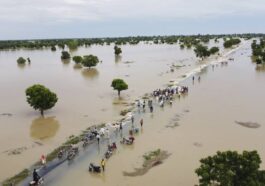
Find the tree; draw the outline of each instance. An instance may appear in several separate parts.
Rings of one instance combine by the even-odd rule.
[[[211,53],[209,54],[214,54],[218,52],[219,52],[219,48],[217,47],[213,47],[211,48],[210,48],[209,52]]]
[[[66,51],[62,51],[61,59],[70,59],[71,58],[70,54]]]
[[[200,44],[196,45],[196,46],[194,50],[194,51],[196,55],[196,57],[202,58],[202,59],[206,57],[210,56],[210,52],[208,51],[208,47],[206,46],[204,46]]]
[[[122,52],[121,48],[116,45],[114,47],[114,51],[115,55],[120,55]]]
[[[245,151],[241,154],[235,151],[231,151],[221,152],[218,151],[216,155],[205,158],[200,160],[201,166],[195,171],[199,177],[199,185],[204,186],[212,185],[229,186],[265,186],[265,171],[259,170],[261,160],[257,152],[258,151]]]
[[[56,51],[56,47],[54,45],[51,47],[51,51]]]
[[[72,40],[68,42],[67,45],[69,48],[70,49],[72,50],[77,49],[78,45],[79,44],[77,40]]]
[[[127,84],[124,80],[120,79],[114,79],[112,82],[111,87],[113,87],[113,89],[118,91],[118,96],[120,96],[120,91],[125,90],[129,89],[128,88],[128,85]]]
[[[17,63],[20,64],[25,64],[26,61],[27,60],[22,57],[20,57],[17,59]]]
[[[240,39],[236,38],[232,38],[230,39],[225,41],[223,45],[224,45],[225,48],[229,48],[233,46],[234,45],[236,45],[240,43],[242,41]]]
[[[99,60],[97,56],[91,55],[86,55],[88,56],[83,56],[82,64],[83,66],[91,68],[91,67],[96,66],[99,62]]]
[[[36,110],[38,110],[40,111],[42,116],[44,115],[44,111],[50,109],[55,105],[58,100],[57,95],[44,86],[39,84],[36,84],[26,89],[26,95],[27,101],[30,105],[32,107]]]
[[[82,62],[83,58],[80,56],[75,56],[72,58],[75,63],[78,64]]]

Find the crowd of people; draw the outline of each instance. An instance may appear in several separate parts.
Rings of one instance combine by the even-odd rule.
[[[123,121],[110,124],[106,124],[106,126],[99,129],[95,127],[91,129],[85,134],[83,142],[88,144],[88,141],[96,140],[99,146],[101,144],[101,140],[106,139],[108,140],[108,146],[107,151],[104,155],[100,162],[100,166],[97,166],[92,163],[89,166],[89,170],[97,170],[92,172],[101,172],[99,170],[105,171],[106,161],[110,156],[106,158],[106,153],[112,153],[117,147],[115,142],[111,143],[111,135],[120,131],[122,140],[121,139],[121,144],[129,145],[133,144],[135,139],[134,134],[139,132],[139,128],[135,124],[135,118],[132,114],[128,116],[127,121]],[[180,97],[182,93],[183,94],[187,94],[189,90],[187,86],[173,86],[163,89],[158,89],[154,90],[151,94],[151,98],[149,99],[138,100],[136,104],[139,110],[141,107],[145,112],[146,104],[149,108],[151,113],[153,112],[154,108],[153,102],[157,102],[161,108],[167,102],[172,105],[173,100],[176,95]],[[131,128],[126,127],[129,133],[128,139],[123,136],[123,131],[125,127],[126,123],[132,123]],[[33,175],[33,179],[35,183],[41,178],[34,169]],[[44,166],[46,163],[46,157],[42,154],[41,161]],[[143,128],[143,118],[139,118],[139,127]],[[83,144],[83,147],[87,146]]]

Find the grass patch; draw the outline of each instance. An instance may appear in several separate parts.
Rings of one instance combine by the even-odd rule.
[[[143,167],[147,167],[146,166],[150,160],[154,159],[160,155],[161,151],[162,150],[158,149],[154,151],[152,151],[144,155],[143,156],[144,160],[145,160],[143,164]]]
[[[121,117],[122,116],[126,116],[125,115],[133,110],[133,108],[127,108],[129,109],[125,109],[120,112]]]
[[[163,163],[163,161],[169,157],[170,155],[167,151],[163,151],[159,149],[152,151],[143,155],[144,161],[141,168],[135,168],[134,171],[130,172],[128,172],[124,171],[123,174],[125,176],[135,177],[136,176],[141,176],[147,173],[150,169]]]
[[[3,186],[17,185],[17,184],[29,176],[29,170],[27,169],[25,169],[16,175],[8,179],[3,182]]]

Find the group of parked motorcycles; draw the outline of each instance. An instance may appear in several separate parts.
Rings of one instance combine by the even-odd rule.
[[[79,152],[79,147],[76,145],[70,145],[60,150],[57,155],[58,159],[66,158],[69,161],[73,160],[77,155]],[[82,144],[83,148],[85,148],[94,140],[95,140],[98,133],[92,131],[92,132],[89,133],[85,135],[86,136],[82,139],[83,143]],[[127,145],[131,145],[133,144],[135,139],[134,138],[132,134],[134,133],[138,133],[138,129],[136,130],[130,131],[130,136],[127,140],[124,136],[120,142],[122,144]],[[114,143],[108,145],[107,151],[104,154],[105,159],[109,159],[113,154],[113,153],[117,148],[115,141]],[[88,172],[99,173],[102,171],[100,166],[90,162]],[[29,186],[37,186],[42,185],[44,181],[43,177],[40,177],[40,178],[37,183],[35,181],[31,181],[29,184]]]

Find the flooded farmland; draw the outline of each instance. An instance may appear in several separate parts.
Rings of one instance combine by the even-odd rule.
[[[0,97],[0,144],[0,163],[2,168],[0,176],[0,180],[12,175],[38,160],[41,154],[46,154],[66,140],[67,137],[73,134],[77,134],[82,130],[92,125],[116,120],[120,118],[120,111],[137,98],[154,89],[159,87],[163,87],[171,79],[175,79],[195,68],[201,65],[195,57],[193,50],[181,50],[179,45],[155,45],[142,43],[138,45],[126,45],[122,47],[123,53],[121,57],[115,57],[113,53],[113,46],[106,46],[94,45],[90,47],[81,47],[77,50],[71,51],[71,55],[85,55],[90,54],[97,55],[102,62],[95,68],[89,70],[76,68],[72,61],[62,61],[60,58],[61,54],[60,50],[53,52],[48,49],[38,50],[4,50],[0,52],[0,84],[1,88]],[[41,118],[39,112],[33,110],[26,102],[25,89],[35,83],[43,84],[48,87],[57,94],[59,101],[53,109],[45,112],[45,118]],[[117,93],[110,86],[112,79],[118,77],[123,78],[129,85],[129,89],[121,93],[121,99],[118,99]],[[19,56],[27,57],[31,57],[31,64],[27,64],[23,66],[17,65],[16,60]],[[176,65],[175,72],[170,72],[170,66]],[[222,42],[215,44],[212,40],[209,45],[217,45],[222,46]]]
[[[153,114],[140,112],[136,108],[135,113],[137,117],[136,122],[139,127],[139,118],[143,118],[144,122],[144,126],[137,137],[133,146],[128,147],[119,145],[116,153],[107,161],[105,173],[97,175],[88,172],[88,166],[90,162],[99,163],[104,151],[103,144],[98,149],[96,145],[91,149],[86,151],[70,164],[66,164],[55,170],[52,174],[48,176],[47,185],[121,185],[172,185],[194,185],[198,183],[198,179],[194,171],[199,165],[199,160],[204,157],[215,154],[219,150],[223,151],[228,150],[257,150],[263,161],[265,156],[263,139],[265,131],[264,126],[265,119],[264,114],[265,105],[260,99],[265,92],[265,88],[263,83],[265,79],[265,74],[260,73],[256,73],[256,65],[252,63],[249,57],[251,53],[249,42],[245,46],[229,56],[235,58],[226,65],[219,64],[205,68],[201,73],[196,76],[201,76],[201,81],[192,83],[191,77],[180,84],[189,85],[189,92],[188,96],[174,100],[173,105],[162,108],[157,107]],[[162,164],[153,168],[143,176],[127,177],[123,175],[123,171],[130,172],[137,168],[141,167],[143,160],[142,155],[147,152],[160,148],[172,154]],[[238,122],[245,123],[260,124],[259,128],[253,128],[238,124]],[[172,126],[172,122],[177,122],[177,125]],[[265,169],[264,162],[260,168]]]
[[[61,62],[59,50],[54,53],[48,50],[25,51],[1,51],[0,56],[0,65],[1,105],[0,109],[1,145],[0,164],[5,166],[5,172],[1,171],[1,179],[8,177],[38,160],[41,154],[50,152],[53,148],[61,144],[70,134],[76,134],[91,125],[105,122],[114,121],[120,118],[119,113],[136,99],[153,90],[164,86],[169,80],[178,78],[203,64],[214,60],[213,58],[201,63],[196,59],[192,50],[181,50],[178,45],[157,45],[142,44],[134,46],[123,46],[123,55],[119,60],[113,56],[113,46],[93,46],[89,48],[81,48],[76,51],[72,51],[72,55],[96,54],[102,61],[95,69],[80,69],[74,68],[74,62]],[[189,78],[180,84],[190,87],[188,96],[176,99],[171,107],[167,105],[164,109],[157,107],[153,114],[135,111],[137,114],[136,123],[139,123],[139,118],[144,118],[144,126],[132,147],[126,147],[118,146],[118,151],[107,163],[105,173],[98,176],[89,174],[87,170],[90,161],[99,162],[102,152],[96,148],[87,156],[82,156],[70,165],[66,164],[54,170],[52,175],[47,176],[47,185],[140,185],[147,184],[158,185],[165,184],[164,180],[168,180],[166,185],[193,185],[197,183],[197,178],[194,171],[199,165],[199,159],[215,153],[218,150],[252,150],[257,149],[263,160],[264,154],[262,139],[264,135],[264,106],[260,100],[265,91],[263,84],[265,76],[262,72],[257,73],[255,65],[250,62],[250,45],[248,41],[243,47],[230,56],[236,59],[225,65],[219,64],[205,68],[196,78],[194,85]],[[58,94],[59,102],[52,110],[45,112],[45,118],[40,118],[40,114],[36,111],[32,110],[26,102],[24,89],[35,83],[42,83]],[[159,148],[165,150],[171,154],[162,164],[152,169],[145,175],[138,177],[123,177],[123,171],[129,172],[142,165],[142,155],[147,152]],[[116,77],[121,77],[129,83],[129,90],[121,93],[122,98],[118,99],[117,94],[110,86],[111,80]],[[32,63],[23,67],[17,66],[15,60],[20,56],[31,57]],[[253,123],[258,124],[260,128],[249,128],[237,123]],[[170,72],[171,64],[182,66]],[[201,82],[197,81],[198,76],[202,77]]]

